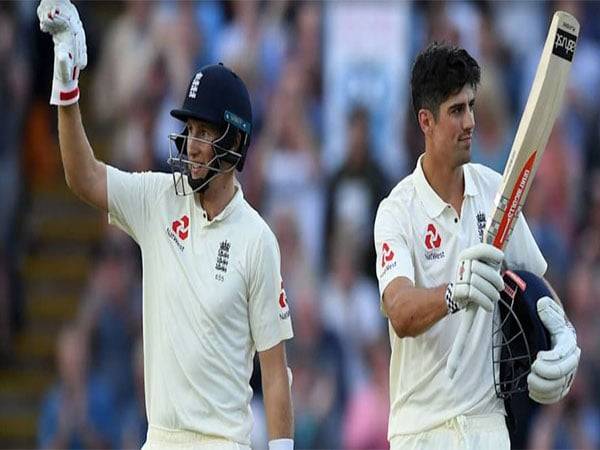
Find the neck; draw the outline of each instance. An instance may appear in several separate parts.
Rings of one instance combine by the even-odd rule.
[[[448,164],[448,161],[443,161],[437,160],[434,154],[426,151],[422,159],[422,167],[425,177],[432,188],[442,200],[453,205],[462,203],[462,199],[464,194],[464,177],[462,164],[455,167]]]
[[[217,176],[210,182],[207,191],[196,193],[196,197],[207,214],[209,220],[211,220],[222,212],[234,196],[236,190],[233,179],[233,176]]]

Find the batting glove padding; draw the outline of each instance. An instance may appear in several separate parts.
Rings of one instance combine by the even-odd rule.
[[[530,398],[539,403],[546,404],[552,404],[566,396],[572,385],[579,362],[581,351],[577,345],[575,330],[568,322],[561,306],[550,297],[543,297],[537,301],[538,315],[550,334],[552,346],[551,350],[539,352],[531,367],[531,371],[527,379]]]
[[[504,288],[504,283],[500,271],[501,265],[504,255],[502,251],[488,244],[481,243],[463,250],[459,256],[459,260],[456,279],[454,283],[449,284],[446,293],[446,301],[449,313],[453,313],[465,308],[469,303],[473,303],[487,311],[492,313],[495,303],[500,299],[500,293]]]
[[[69,0],[42,0],[37,8],[37,12],[41,30],[52,35],[54,44],[54,70],[52,90],[50,105],[69,105],[77,102],[79,98],[78,78],[80,71],[87,66],[87,53],[85,33],[76,8]]]

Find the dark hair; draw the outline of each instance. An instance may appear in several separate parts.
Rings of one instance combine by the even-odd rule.
[[[412,104],[415,116],[418,122],[418,111],[423,108],[430,110],[436,119],[440,105],[450,96],[457,93],[467,84],[475,89],[480,81],[480,67],[473,57],[464,49],[446,44],[434,42],[418,55],[412,68],[411,83]]]

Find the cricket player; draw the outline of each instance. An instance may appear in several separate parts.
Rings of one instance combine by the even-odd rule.
[[[252,424],[250,379],[255,351],[259,353],[270,450],[293,450],[293,420],[290,394],[291,376],[287,368],[284,341],[293,336],[289,311],[280,274],[280,256],[277,242],[269,227],[244,199],[242,191],[234,176],[234,169],[241,170],[251,134],[252,116],[249,94],[242,80],[228,68],[218,65],[204,67],[193,76],[182,107],[170,113],[185,124],[184,132],[173,136],[170,162],[174,174],[123,172],[97,160],[85,134],[78,105],[79,94],[78,77],[87,62],[85,35],[77,10],[68,0],[42,0],[37,11],[42,31],[50,33],[54,41],[54,76],[50,103],[58,106],[58,124],[61,154],[67,183],[73,192],[86,202],[108,213],[109,221],[127,232],[141,246],[143,265],[143,335],[146,408],[149,426],[145,449],[249,449]]]
[[[392,449],[509,449],[510,445],[503,402],[495,394],[491,360],[492,310],[504,287],[501,267],[527,270],[541,277],[548,266],[521,214],[505,252],[481,242],[486,220],[501,180],[501,175],[482,165],[470,163],[471,143],[475,126],[474,107],[480,76],[480,66],[464,49],[433,43],[417,57],[412,70],[411,83],[413,108],[425,141],[425,149],[412,173],[402,180],[380,204],[376,218],[374,233],[377,256],[376,267],[382,301],[382,308],[389,320],[392,352],[390,366],[390,416],[388,434]],[[538,353],[528,380],[529,396],[540,403],[553,403],[565,396],[569,390],[579,361],[579,353],[574,330],[568,326],[562,309],[538,300],[537,309],[542,321],[552,336],[552,350]],[[444,369],[460,323],[464,308],[471,303],[490,312],[477,315],[456,375],[451,380]]]

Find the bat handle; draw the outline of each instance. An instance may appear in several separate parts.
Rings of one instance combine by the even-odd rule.
[[[477,306],[469,304],[464,312],[462,320],[447,361],[446,372],[450,379],[453,379],[455,375],[462,357],[466,344],[467,337],[474,321],[477,310]]]

